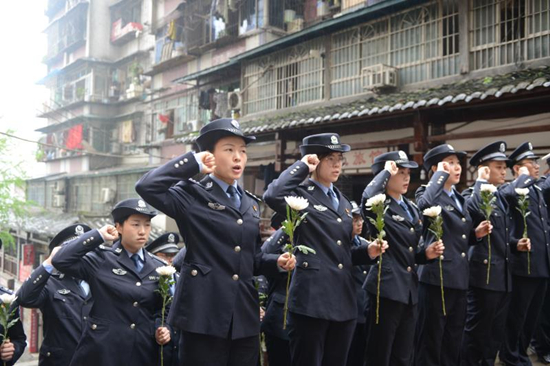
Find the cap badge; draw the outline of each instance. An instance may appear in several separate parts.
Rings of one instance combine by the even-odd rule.
[[[84,233],[84,229],[81,225],[77,225],[75,229],[75,235],[79,236],[83,234]]]
[[[234,120],[232,120],[231,123],[232,126],[238,129],[240,128],[238,121]]]
[[[505,149],[505,145],[506,144],[502,143],[500,145],[499,151],[503,153],[504,153],[506,148]]]
[[[332,135],[331,138],[331,143],[334,145],[339,144],[338,137],[336,135]]]
[[[174,243],[175,242],[175,238],[173,234],[169,234],[168,238],[168,242],[170,243]]]
[[[529,142],[528,144],[529,150],[533,150],[533,147],[531,143]]]
[[[398,153],[400,158],[400,159],[404,160],[408,160],[408,158],[405,152],[400,150]]]
[[[143,208],[147,207],[146,206],[146,203],[142,200],[138,200],[138,207]]]
[[[447,144],[448,149],[450,150],[454,150],[453,146],[449,144]]]

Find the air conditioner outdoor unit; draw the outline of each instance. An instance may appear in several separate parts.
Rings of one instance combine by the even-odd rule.
[[[55,192],[53,193],[60,195],[64,195],[65,193],[65,180],[60,180],[55,182],[54,189]]]
[[[114,190],[110,188],[102,188],[101,191],[101,202],[104,203],[104,204],[113,202],[115,198],[116,194],[115,190]]]
[[[54,207],[60,208],[65,206],[65,195],[61,195],[57,194],[53,196],[53,200],[52,205]]]
[[[366,67],[362,68],[363,89],[387,88],[388,87],[393,88],[397,88],[398,84],[398,69],[394,67],[382,64],[377,64],[377,65]]]
[[[118,142],[111,142],[110,147],[110,152],[113,154],[121,154],[122,148],[122,144]]]
[[[228,100],[228,106],[230,110],[240,110],[242,106],[242,97],[240,93],[241,92],[229,92],[227,96]]]

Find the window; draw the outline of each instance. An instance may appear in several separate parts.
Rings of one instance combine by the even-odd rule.
[[[104,176],[102,177],[94,178],[92,186],[92,194],[93,198],[92,203],[92,209],[94,213],[103,213],[107,214],[110,210],[114,202],[104,202],[104,188],[109,189],[116,190],[116,176]]]
[[[127,174],[125,175],[121,175],[117,177],[116,192],[117,190],[117,197],[116,202],[131,198],[140,198],[135,190],[135,186],[136,182],[140,179],[143,174]]]
[[[472,0],[470,4],[470,62],[472,69],[476,70],[512,64],[519,64],[524,61],[550,57],[550,2],[546,0]]]
[[[361,77],[364,68],[380,64],[398,68],[399,84],[409,84],[458,74],[458,0],[447,0],[443,1],[433,1],[338,33],[332,36],[331,67],[331,98],[336,98],[364,93]]]
[[[27,200],[35,202],[39,206],[45,206],[45,198],[46,181],[37,181],[35,182],[28,182],[27,187]]]
[[[248,114],[297,106],[319,101],[324,98],[324,47],[320,38],[262,58],[249,63],[244,66],[243,76],[244,114]]]
[[[90,212],[92,207],[92,180],[88,178],[78,178],[71,181],[70,192],[70,212]]]

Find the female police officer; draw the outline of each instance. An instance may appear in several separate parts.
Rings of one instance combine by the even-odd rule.
[[[377,156],[372,167],[375,177],[365,189],[362,200],[362,208],[365,216],[374,218],[371,211],[366,210],[365,203],[369,198],[384,192],[387,196],[387,210],[384,217],[386,237],[391,246],[385,254],[382,262],[380,294],[379,323],[375,325],[378,278],[378,264],[369,273],[365,286],[369,294],[369,332],[367,344],[367,364],[382,366],[406,366],[410,364],[411,352],[413,345],[418,297],[418,277],[416,271],[416,264],[424,264],[428,261],[436,258],[443,253],[444,248],[442,243],[438,242],[418,248],[419,241],[422,233],[422,216],[417,207],[404,196],[408,190],[411,169],[418,168],[418,163],[409,160],[404,151],[394,151]],[[376,228],[368,221],[370,232],[377,235]]]
[[[339,135],[333,133],[306,136],[300,148],[303,158],[284,171],[279,178],[270,184],[264,196],[267,204],[281,215],[286,215],[285,196],[301,196],[308,199],[309,205],[305,210],[308,214],[305,221],[299,226],[295,235],[295,242],[313,248],[317,254],[297,254],[297,268],[292,280],[289,302],[289,330],[292,365],[310,366],[323,365],[345,365],[350,344],[354,333],[357,313],[356,290],[353,277],[352,266],[356,264],[367,264],[380,252],[380,246],[376,244],[367,244],[357,247],[352,246],[352,207],[349,200],[332,185],[338,180],[342,167],[343,153],[350,150],[349,145],[341,144]],[[311,180],[301,184],[307,177],[312,172]]]
[[[429,150],[424,157],[425,169],[434,173],[427,186],[420,187],[416,192],[417,205],[422,210],[434,206],[440,206],[443,220],[443,241],[446,249],[442,261],[446,315],[443,313],[439,261],[434,261],[423,266],[420,270],[419,303],[419,314],[416,337],[416,351],[415,358],[417,366],[458,365],[460,345],[466,317],[466,292],[468,288],[469,272],[467,253],[470,238],[473,242],[487,235],[490,230],[490,224],[484,220],[475,231],[475,239],[471,218],[465,206],[465,201],[461,194],[453,187],[460,182],[461,168],[459,158],[465,156],[465,152],[457,151],[450,145],[444,144]],[[428,230],[431,220],[425,219],[423,232],[425,242],[432,242],[433,236]]]
[[[141,199],[128,199],[118,203],[111,213],[117,228],[107,225],[98,230],[92,230],[64,245],[54,257],[52,262],[55,268],[69,275],[86,280],[89,284],[94,297],[94,304],[87,320],[84,332],[76,349],[71,365],[76,366],[107,366],[136,365],[150,366],[158,363],[159,349],[158,344],[167,344],[170,340],[170,331],[165,327],[155,328],[161,313],[162,299],[157,291],[159,277],[155,270],[164,265],[162,261],[144,250],[143,247],[147,242],[151,228],[151,219],[157,213]],[[120,234],[121,239],[111,247],[100,245],[105,241],[114,241]]]
[[[136,185],[136,190],[151,204],[175,219],[187,248],[187,252],[177,286],[174,303],[178,305],[172,309],[169,322],[183,331],[183,365],[215,365],[256,366],[259,353],[258,335],[260,330],[258,294],[252,277],[257,274],[279,273],[279,266],[284,270],[293,268],[294,259],[287,254],[279,255],[262,254],[259,228],[260,214],[257,198],[237,185],[237,181],[242,175],[247,161],[246,146],[254,137],[244,136],[237,121],[229,119],[220,119],[203,126],[197,141],[202,153],[189,152],[144,175]],[[200,172],[208,174],[200,183],[189,178]]]

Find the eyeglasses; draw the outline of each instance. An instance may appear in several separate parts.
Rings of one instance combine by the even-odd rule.
[[[356,219],[353,219],[353,224],[359,224],[359,223],[363,224],[364,222],[364,220],[360,218]]]
[[[540,166],[540,165],[537,161],[533,160],[529,160],[525,161],[525,162],[521,164],[521,166],[530,165],[534,167],[536,166]]]

